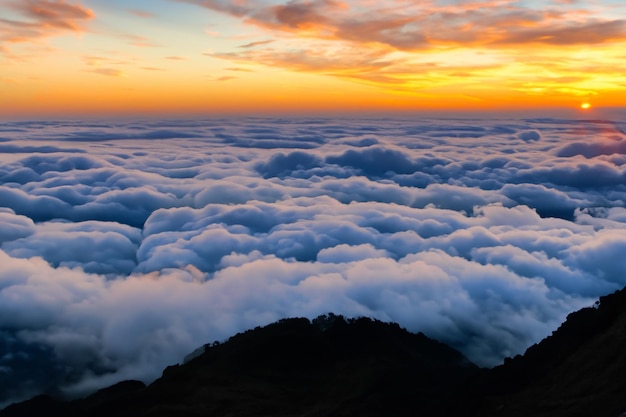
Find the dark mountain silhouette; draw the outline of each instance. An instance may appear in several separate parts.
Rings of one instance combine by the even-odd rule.
[[[564,324],[549,337],[518,356],[491,370],[480,369],[455,350],[422,334],[412,334],[398,326],[364,318],[347,320],[333,314],[315,319],[288,319],[236,335],[224,343],[208,345],[188,357],[187,363],[167,368],[159,379],[148,386],[136,381],[122,382],[83,399],[65,402],[48,396],[40,396],[0,411],[0,417],[31,416],[149,416],[154,417],[177,416],[373,416],[582,416],[617,417],[626,411],[626,289],[600,299],[599,305],[570,314]]]
[[[551,336],[532,346],[521,356],[506,360],[504,364],[493,369],[488,373],[485,384],[481,387],[485,400],[479,415],[487,416],[584,417],[611,417],[626,416],[626,288],[599,299],[594,307],[585,308],[569,315],[564,323]]]
[[[451,411],[457,406],[449,401],[449,395],[460,395],[465,390],[464,383],[483,372],[457,351],[422,334],[412,334],[396,325],[367,319],[347,320],[340,316],[321,316],[312,322],[307,319],[288,319],[236,335],[224,343],[207,346],[205,352],[184,364],[168,367],[160,378],[146,388],[140,382],[123,382],[84,399],[63,403],[44,396],[5,409],[0,416],[168,416],[383,416],[414,416],[416,408],[430,415]]]

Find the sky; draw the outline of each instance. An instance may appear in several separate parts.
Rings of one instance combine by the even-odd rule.
[[[494,366],[551,334],[569,314],[626,285],[626,122],[622,121],[539,118],[354,118],[239,117],[171,120],[61,121],[17,121],[0,123],[0,406],[42,392],[54,385],[68,395],[82,395],[125,379],[155,380],[166,366],[178,363],[197,347],[285,317],[313,317],[331,312],[349,317],[364,316],[395,323],[453,346],[480,366]]]
[[[17,118],[143,115],[203,115],[210,114],[457,110],[501,110],[575,108],[586,102],[597,108],[626,106],[626,74],[623,70],[626,47],[626,5],[620,0],[487,1],[443,0],[408,1],[334,0],[132,0],[0,0],[0,118]]]

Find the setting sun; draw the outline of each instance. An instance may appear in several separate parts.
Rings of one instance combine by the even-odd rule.
[[[586,110],[591,108],[591,104],[587,102],[585,102],[580,105],[581,109]]]

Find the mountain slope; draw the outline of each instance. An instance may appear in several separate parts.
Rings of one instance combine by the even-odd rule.
[[[490,371],[486,386],[480,389],[490,394],[479,415],[490,416],[527,416],[574,417],[579,416],[616,417],[626,411],[626,288],[601,298],[595,307],[582,309],[569,315],[566,321],[549,337],[528,349],[523,356],[519,356]]]
[[[388,324],[368,319],[346,320],[340,316],[323,316],[311,322],[306,319],[289,319],[239,334],[222,344],[207,345],[205,351],[184,364],[167,368],[161,377],[149,386],[135,381],[122,382],[81,400],[65,402],[42,396],[0,411],[0,417],[44,416],[57,417],[91,416],[212,416],[216,417],[289,416],[313,417],[338,416],[448,416],[515,417],[519,416],[552,417],[619,417],[626,411],[626,289],[602,298],[594,308],[586,308],[574,313],[550,336],[518,356],[491,370],[480,369],[455,350],[421,334],[412,334],[394,324]]]
[[[412,334],[396,325],[366,319],[348,320],[333,315],[316,319],[313,323],[306,319],[290,319],[234,336],[225,343],[208,347],[204,353],[185,364],[166,368],[162,377],[146,388],[130,382],[101,391],[86,399],[63,404],[39,397],[39,403],[49,402],[47,416],[201,416],[384,416],[413,416],[416,410],[431,415],[452,412],[457,405],[448,401],[450,396],[460,396],[465,382],[482,371],[456,351],[421,334]],[[7,408],[0,416],[15,416],[28,403]]]

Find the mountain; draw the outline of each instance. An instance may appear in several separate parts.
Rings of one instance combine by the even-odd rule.
[[[506,360],[504,364],[491,370],[488,374],[484,385],[480,388],[486,399],[478,415],[493,416],[578,417],[615,417],[626,415],[626,288],[599,299],[594,307],[585,308],[569,315],[564,323],[551,336],[532,346],[521,356]]]
[[[314,319],[288,319],[239,334],[220,344],[206,345],[188,357],[184,364],[168,367],[160,378],[148,386],[136,381],[126,381],[100,391],[84,399],[65,402],[43,395],[0,411],[0,417],[33,416],[69,417],[78,416],[151,416],[213,416],[217,417],[286,416],[467,416],[503,417],[530,416],[582,416],[617,417],[626,411],[626,289],[600,299],[595,306],[574,313],[550,336],[518,356],[491,370],[480,369],[455,350],[422,334],[412,334],[396,325],[364,318],[348,320],[331,314]]]
[[[224,343],[206,346],[203,353],[183,364],[167,368],[159,379],[147,387],[138,382],[123,382],[84,399],[63,403],[44,396],[5,409],[0,416],[120,416],[331,416],[414,416],[417,409],[430,415],[452,412],[457,405],[448,401],[450,395],[462,396],[465,382],[484,372],[457,351],[422,334],[412,334],[396,325],[367,319],[347,320],[340,316],[331,315],[319,317],[312,322],[307,319],[288,319],[234,336]]]

